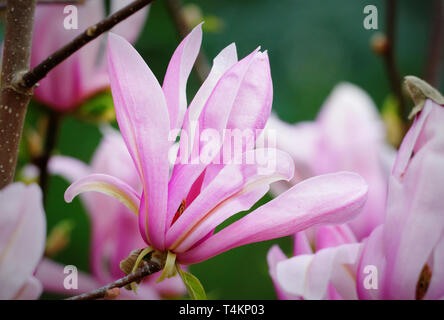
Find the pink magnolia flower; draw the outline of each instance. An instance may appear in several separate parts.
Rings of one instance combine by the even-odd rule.
[[[40,86],[34,90],[34,97],[39,101],[56,110],[63,111],[73,109],[86,99],[95,93],[108,87],[109,83],[104,56],[104,37],[99,37],[74,54],[48,73],[46,77],[39,82]],[[103,19],[105,15],[105,9],[103,0],[89,0],[81,4],[76,5],[78,24],[77,29],[66,29],[64,20],[68,18],[69,12],[64,12],[65,5],[40,5],[36,7],[34,33],[31,60],[31,66],[35,66],[64,45],[77,36],[87,28]],[[131,42],[135,42],[140,31],[143,26],[148,9],[142,10],[114,27],[113,31],[123,36]],[[113,12],[128,4],[127,0],[112,0],[110,10]]]
[[[197,26],[182,42],[173,54],[161,87],[151,71],[140,56],[129,43],[119,36],[111,34],[108,41],[108,66],[117,118],[121,132],[139,175],[142,185],[142,192],[138,192],[125,182],[113,176],[96,174],[79,180],[70,186],[64,196],[69,203],[79,192],[98,191],[114,196],[124,203],[138,216],[140,233],[146,245],[160,252],[166,252],[180,264],[193,264],[210,258],[222,252],[238,246],[288,235],[314,225],[344,222],[357,214],[365,201],[367,186],[359,175],[345,172],[315,177],[296,185],[288,191],[215,234],[214,229],[225,220],[238,212],[247,210],[267,192],[271,182],[281,179],[289,180],[292,176],[294,166],[290,157],[283,151],[243,148],[242,160],[265,153],[264,160],[273,160],[275,164],[271,170],[263,172],[259,161],[248,163],[210,164],[204,161],[175,164],[171,171],[168,156],[172,142],[177,134],[171,134],[170,129],[180,128],[190,136],[197,137],[207,128],[222,135],[223,129],[262,129],[270,113],[272,98],[272,86],[267,53],[256,50],[242,60],[237,61],[235,45],[230,45],[219,53],[209,75],[188,107],[186,97],[186,82],[199,50],[202,36],[201,26]],[[197,139],[190,151],[202,145],[200,156],[206,149],[205,141]],[[188,153],[181,138],[178,154],[182,157]],[[198,126],[193,126],[193,121],[197,121]]]
[[[423,109],[415,119],[401,146],[390,178],[386,220],[383,226],[377,228],[365,242],[362,255],[359,264],[359,271],[357,277],[358,294],[361,299],[444,299],[444,219],[442,191],[444,183],[444,129],[443,125],[444,117],[444,106],[438,104],[431,100],[427,100]],[[377,290],[365,290],[364,285],[364,268],[368,265],[373,265],[377,267],[379,285]]]
[[[132,250],[145,247],[146,245],[139,235],[137,219],[129,209],[116,200],[99,193],[86,193],[82,198],[91,219],[92,236],[92,245],[90,253],[91,275],[81,274],[78,283],[78,291],[66,290],[63,285],[63,280],[66,276],[63,271],[64,267],[46,258],[40,265],[36,275],[42,282],[46,291],[72,295],[89,291],[107,284],[124,276],[124,273],[119,269],[120,261],[126,258]],[[104,137],[94,155],[90,166],[77,159],[64,156],[55,156],[50,160],[49,169],[53,174],[59,174],[71,182],[94,173],[108,174],[118,177],[141,193],[141,186],[137,172],[120,134],[111,128],[107,128],[104,132]],[[168,279],[158,284],[154,283],[160,274],[147,277],[139,287],[136,294],[130,291],[122,290],[118,298],[143,299],[158,299],[165,296],[179,296],[185,293],[185,287],[179,277]]]
[[[42,204],[42,198],[40,188],[36,185],[32,185],[26,186],[21,183],[14,183],[9,185],[0,191],[0,300],[8,299],[37,299],[40,295],[42,291],[42,287],[39,281],[34,277],[33,273],[42,257],[45,245],[46,229],[46,219]]]
[[[317,175],[345,170],[355,172],[361,175],[369,185],[368,198],[362,213],[348,223],[358,240],[369,235],[374,228],[383,222],[387,180],[394,158],[395,153],[385,142],[385,128],[371,99],[363,90],[351,84],[344,83],[337,86],[326,100],[315,122],[304,122],[292,125],[279,120],[276,116],[272,116],[267,123],[266,129],[275,131],[278,148],[289,152],[295,163],[295,175],[290,182],[281,181],[272,185],[272,190],[275,194],[279,194],[304,179]]]
[[[341,245],[320,250],[313,254],[303,254],[286,260],[276,247],[268,255],[272,261],[280,261],[273,265],[273,276],[283,295],[319,299],[323,298],[396,299],[444,299],[444,226],[443,203],[441,192],[444,181],[444,130],[442,124],[444,120],[444,107],[431,100],[427,100],[423,109],[416,117],[413,124],[402,143],[390,178],[385,223],[378,227],[361,243],[346,244],[347,241],[340,241]]]

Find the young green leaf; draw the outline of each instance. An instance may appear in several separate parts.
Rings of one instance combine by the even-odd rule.
[[[190,273],[181,270],[179,265],[176,265],[178,271],[186,287],[191,298],[191,299],[196,300],[205,300],[207,299],[205,291],[202,285],[198,279],[193,275]]]

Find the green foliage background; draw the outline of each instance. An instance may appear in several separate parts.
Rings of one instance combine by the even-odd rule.
[[[338,82],[349,81],[359,85],[371,95],[379,107],[390,92],[382,60],[370,51],[369,41],[373,31],[363,29],[363,7],[368,4],[375,4],[379,11],[379,29],[384,30],[385,1],[366,1],[350,0],[330,1],[314,0],[310,1],[292,0],[196,0],[184,2],[197,4],[205,16],[215,16],[223,21],[223,27],[220,32],[204,33],[203,50],[210,59],[231,42],[236,42],[239,57],[243,57],[260,45],[269,52],[274,88],[273,110],[283,119],[289,122],[313,119],[330,91]],[[207,261],[191,267],[191,272],[201,280],[210,298],[223,299],[272,299],[276,296],[268,274],[266,259],[267,250],[274,244],[279,244],[289,255],[292,249],[291,238],[250,245],[232,250]],[[399,1],[396,52],[400,70],[404,75],[411,74],[422,76],[429,34],[429,19],[431,15],[431,1]],[[80,201],[76,199],[72,204],[65,204],[63,194],[68,184],[58,176],[50,179],[49,197],[46,209],[48,217],[48,231],[61,219],[70,219],[76,221],[69,246],[54,259],[60,263],[76,265],[80,270],[88,271],[90,231],[89,221]],[[177,34],[162,0],[158,0],[153,5],[141,36],[135,46],[161,82],[169,59],[178,43]],[[62,154],[73,156],[88,163],[101,137],[97,126],[68,116],[63,123],[57,151]],[[193,74],[189,82],[189,101],[198,86],[197,77]],[[39,106],[33,105],[30,110],[27,121],[32,122],[41,111]],[[267,196],[261,202],[268,201],[271,197]]]

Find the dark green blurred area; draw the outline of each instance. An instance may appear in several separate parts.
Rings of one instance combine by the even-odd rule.
[[[365,89],[379,107],[390,92],[382,61],[369,49],[369,40],[374,32],[363,29],[363,7],[368,4],[376,4],[379,14],[379,27],[381,32],[385,27],[385,1],[369,1],[346,0],[339,1],[251,0],[237,1],[233,0],[201,1],[186,2],[197,4],[205,16],[214,16],[222,20],[223,26],[220,32],[204,33],[203,49],[206,55],[211,59],[223,48],[232,42],[236,43],[239,57],[244,57],[259,45],[269,52],[274,88],[273,110],[283,119],[289,122],[313,119],[327,95],[338,82],[350,81]],[[237,248],[207,261],[191,267],[191,271],[201,280],[210,298],[221,299],[274,299],[275,295],[266,264],[266,252],[275,243],[280,245],[289,255],[292,249],[291,240],[287,238]],[[423,72],[429,35],[429,18],[431,14],[431,1],[399,1],[396,53],[401,73],[422,76]],[[88,271],[89,239],[89,220],[78,198],[70,204],[64,203],[63,194],[68,185],[62,178],[52,177],[50,183],[48,202],[46,207],[49,231],[61,218],[76,221],[69,246],[54,259],[60,263],[76,265],[80,270]],[[136,47],[161,82],[169,60],[178,42],[177,33],[163,2],[159,0],[152,7],[143,32],[137,43]],[[100,140],[101,134],[96,126],[71,117],[67,117],[63,124],[57,151],[62,154],[72,156],[88,162]],[[194,73],[189,81],[189,102],[199,83]],[[31,121],[39,114],[37,107],[32,106],[27,121]],[[271,199],[267,197],[262,202]]]

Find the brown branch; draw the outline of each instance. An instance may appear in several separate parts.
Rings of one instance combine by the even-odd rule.
[[[36,0],[10,0],[7,2],[6,19],[0,93],[0,189],[12,182],[14,177],[20,141],[23,129],[23,125],[28,103],[32,95],[32,89],[38,81],[45,77],[48,72],[85,45],[113,27],[118,23],[149,4],[155,0],[137,0],[96,24],[88,28],[80,35],[63,47],[52,54],[33,69],[29,71],[30,63],[30,56]]]
[[[144,278],[161,270],[161,266],[159,263],[152,261],[147,261],[144,266],[132,273],[128,274],[128,275],[105,286],[87,293],[86,293],[68,298],[67,300],[88,300],[99,299],[104,298],[108,296],[110,291],[115,288],[121,288],[133,282],[136,282]]]
[[[102,34],[112,28],[117,24],[155,0],[135,0],[135,1],[96,24],[86,29],[85,31],[63,47],[55,52],[31,70],[24,74],[20,83],[23,88],[32,88],[37,82],[45,77],[47,73],[82,47]]]
[[[386,0],[386,5],[387,3],[386,23],[387,47],[383,54],[384,61],[387,73],[392,90],[398,100],[400,112],[402,119],[407,119],[408,112],[402,90],[402,81],[397,66],[395,56],[395,45],[396,23],[396,14],[397,0]]]
[[[443,39],[444,35],[443,29],[444,19],[444,9],[443,0],[435,0],[431,7],[432,11],[432,22],[430,25],[430,37],[428,50],[424,77],[426,81],[435,87],[439,87],[439,78],[440,70],[442,63],[444,51]]]
[[[180,0],[165,0],[166,7],[172,19],[180,39],[184,39],[188,34],[192,30],[187,23],[182,10],[182,4]],[[204,53],[200,51],[196,59],[194,67],[196,73],[201,83],[205,80],[208,75],[210,71],[210,67],[207,58]]]
[[[22,131],[28,103],[32,94],[32,90],[25,88],[20,88],[16,86],[16,82],[19,76],[29,69],[35,6],[36,4],[35,0],[9,0],[7,3],[6,16],[6,21],[1,76],[0,99],[0,190],[13,181]]]
[[[44,146],[43,151],[39,158],[35,160],[35,163],[39,169],[39,184],[42,190],[43,198],[43,203],[45,203],[47,195],[48,182],[49,178],[48,169],[48,163],[53,151],[56,146],[60,129],[62,114],[58,112],[53,110],[49,110],[49,118],[48,125],[46,129],[45,138],[45,142]]]

